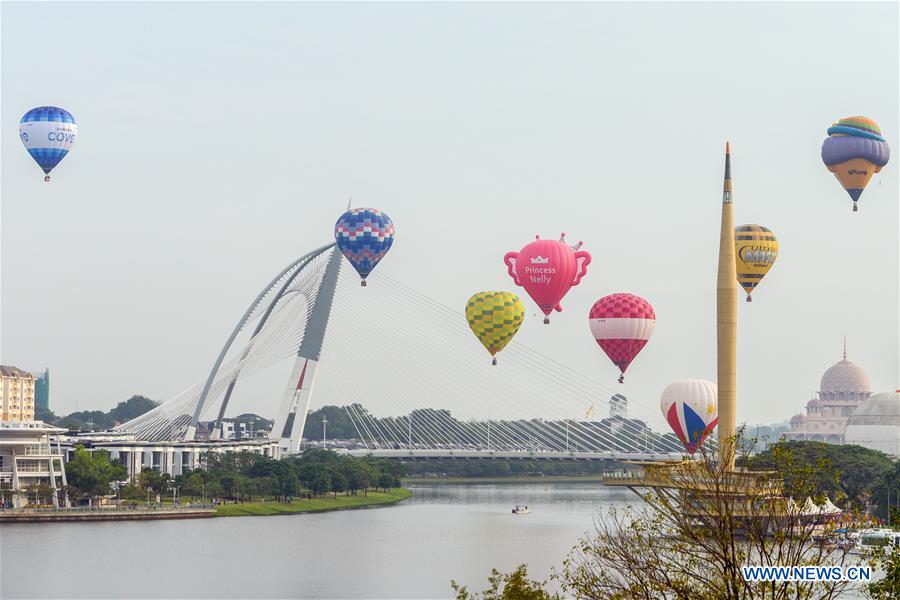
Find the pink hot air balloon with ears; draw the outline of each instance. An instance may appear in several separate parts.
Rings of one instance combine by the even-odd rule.
[[[504,257],[504,261],[508,268],[508,272],[518,286],[522,286],[545,315],[544,323],[549,324],[549,315],[553,310],[562,311],[560,302],[572,286],[577,285],[585,274],[592,257],[588,252],[579,251],[582,241],[573,247],[566,244],[564,232],[558,241],[550,240],[543,240],[536,236],[536,240],[526,245],[518,252],[509,252]]]

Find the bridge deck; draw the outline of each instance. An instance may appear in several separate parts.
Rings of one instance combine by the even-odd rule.
[[[643,453],[604,451],[603,452],[523,450],[519,451],[499,450],[435,449],[356,449],[352,450],[342,449],[339,453],[357,456],[369,456],[388,459],[488,459],[523,460],[610,461],[623,462],[660,463],[681,462],[683,458],[679,453]]]

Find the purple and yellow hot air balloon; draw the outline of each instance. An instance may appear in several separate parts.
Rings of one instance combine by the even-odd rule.
[[[843,118],[827,130],[828,136],[822,145],[821,156],[829,171],[833,172],[853,201],[853,211],[857,211],[857,201],[874,173],[878,172],[888,163],[890,156],[890,147],[882,135],[879,126],[870,118],[859,116]]]

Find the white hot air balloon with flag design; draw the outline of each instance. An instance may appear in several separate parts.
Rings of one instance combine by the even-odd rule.
[[[717,385],[711,381],[699,379],[687,379],[670,383],[662,393],[660,404],[663,415],[674,432],[682,442],[689,454],[694,454],[717,425],[718,421],[717,398]]]

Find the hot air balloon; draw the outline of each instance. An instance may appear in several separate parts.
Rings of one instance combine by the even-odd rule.
[[[735,227],[735,252],[738,281],[747,294],[746,301],[752,302],[751,292],[755,289],[772,266],[777,258],[779,246],[775,234],[767,228],[760,225],[748,224]]]
[[[524,319],[524,306],[518,296],[512,293],[503,291],[487,291],[474,294],[468,301],[466,307],[466,317],[470,327],[476,336],[493,357],[492,364],[497,365],[496,354],[501,351],[516,334]]]
[[[857,211],[857,202],[873,174],[878,172],[888,163],[890,156],[890,147],[882,135],[879,126],[870,118],[859,116],[843,118],[827,130],[829,137],[824,140],[821,151],[821,157],[827,167],[837,178],[853,200],[853,211]]]
[[[394,235],[394,226],[387,214],[377,209],[365,208],[347,210],[336,222],[334,234],[337,246],[361,277],[361,285],[366,287],[366,278],[391,247]]]
[[[19,125],[19,134],[23,144],[33,158],[45,172],[45,182],[50,180],[49,173],[67,154],[74,143],[77,132],[77,124],[72,114],[61,108],[50,106],[43,106],[29,110],[22,118]]]
[[[638,296],[628,293],[616,293],[602,298],[594,303],[589,313],[589,323],[591,331],[596,341],[620,371],[619,383],[624,383],[624,374],[631,362],[643,348],[651,336],[655,327],[655,312],[649,302]]]
[[[694,454],[717,425],[718,420],[717,409],[717,385],[710,381],[699,379],[687,379],[674,382],[667,386],[661,396],[660,404],[663,415],[690,455]]]
[[[562,311],[560,302],[572,286],[577,285],[586,273],[587,266],[591,260],[590,254],[584,251],[579,251],[582,241],[572,248],[565,243],[565,234],[561,234],[559,241],[543,240],[536,236],[536,240],[526,245],[518,252],[508,252],[504,257],[504,261],[508,268],[508,272],[518,286],[522,286],[540,308],[545,315],[544,323],[549,324],[549,315],[553,310]]]

